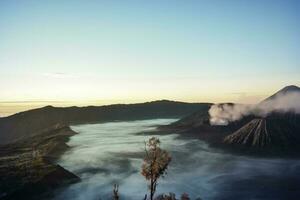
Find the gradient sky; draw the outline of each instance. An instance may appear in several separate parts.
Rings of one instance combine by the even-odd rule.
[[[46,1],[30,1],[0,0],[0,106],[14,106],[18,104],[38,105],[43,104],[76,105],[142,102],[159,99],[168,99],[193,102],[220,102],[227,101],[249,103],[254,103],[289,84],[300,85],[300,1],[279,0],[205,0],[191,1],[187,0],[177,1],[166,0],[136,1],[75,1],[52,0]]]

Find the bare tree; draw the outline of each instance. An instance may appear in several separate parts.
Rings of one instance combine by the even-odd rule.
[[[164,176],[166,173],[167,168],[171,160],[171,157],[168,152],[160,148],[160,142],[158,138],[154,137],[153,137],[149,139],[149,140],[145,145],[145,151],[146,153],[142,167],[142,174],[146,179],[149,183],[150,196],[150,200],[153,200],[159,178]]]

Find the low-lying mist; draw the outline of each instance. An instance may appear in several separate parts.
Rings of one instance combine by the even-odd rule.
[[[300,192],[299,188],[300,182],[300,162],[292,160],[272,159],[260,159],[229,155],[210,148],[203,142],[196,139],[183,139],[174,134],[158,136],[162,143],[162,147],[170,152],[172,158],[167,175],[159,182],[157,194],[165,192],[174,192],[178,196],[184,192],[188,192],[193,199],[200,197],[205,200],[214,199],[258,199],[262,198],[277,199]],[[113,183],[120,184],[121,200],[141,200],[147,192],[147,184],[140,172],[144,150],[144,142],[151,136],[139,133],[153,131],[156,125],[170,124],[175,119],[156,119],[127,122],[116,122],[73,126],[72,129],[79,133],[71,138],[68,144],[73,148],[64,154],[58,163],[62,166],[81,177],[82,181],[66,188],[57,194],[55,199],[90,200],[104,200],[111,199]],[[289,192],[292,187],[294,193]]]

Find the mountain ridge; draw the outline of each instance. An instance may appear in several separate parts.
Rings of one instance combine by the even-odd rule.
[[[207,103],[188,103],[163,100],[156,101],[134,104],[117,104],[101,106],[94,106],[78,107],[74,106],[70,107],[59,107],[47,106],[40,108],[22,112],[6,117],[0,119],[0,144],[3,144],[15,141],[22,138],[40,133],[41,131],[57,124],[62,124],[66,125],[88,123],[96,123],[108,121],[125,120],[134,120],[156,118],[179,118],[190,114],[196,110],[208,109],[211,104]]]

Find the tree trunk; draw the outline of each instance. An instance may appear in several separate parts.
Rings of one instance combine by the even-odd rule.
[[[154,190],[153,185],[154,187],[153,183],[153,179],[151,179],[150,188],[150,200],[153,200],[154,192]]]

